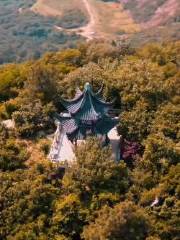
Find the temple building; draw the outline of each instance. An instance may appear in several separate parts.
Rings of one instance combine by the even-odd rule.
[[[65,112],[56,115],[56,119],[57,125],[57,129],[50,153],[50,158],[54,161],[58,161],[71,160],[75,157],[73,149],[81,142],[85,140],[88,136],[94,136],[98,137],[102,141],[102,145],[106,145],[111,141],[108,137],[108,133],[116,126],[118,122],[118,118],[113,118],[109,115],[109,111],[113,109],[113,102],[105,102],[102,97],[102,89],[95,93],[94,93],[90,84],[86,83],[83,91],[77,90],[75,98],[71,100],[61,99],[61,104],[65,107]]]

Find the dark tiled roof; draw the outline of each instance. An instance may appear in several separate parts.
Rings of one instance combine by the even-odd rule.
[[[63,114],[65,115],[56,115],[56,120],[57,118],[60,122],[62,126],[66,133],[71,133],[77,130],[78,128],[78,123],[75,119],[70,116],[72,115],[65,114],[67,115]]]
[[[93,93],[91,86],[87,83],[83,92],[78,89],[76,95],[74,99],[70,100],[61,99],[61,102],[68,112],[68,114],[59,115],[57,118],[61,123],[62,126],[70,139],[73,140],[74,138],[81,139],[85,138],[87,133],[90,132],[95,135],[98,134],[107,134],[118,122],[110,118],[107,114],[108,110],[112,109],[112,103],[108,103],[103,100],[100,96],[102,89],[98,93]]]
[[[61,102],[67,111],[71,113],[74,117],[83,120],[97,120],[99,119],[101,115],[105,114],[112,106],[112,103],[107,103],[100,98],[99,96],[100,92],[94,94],[91,88],[87,86],[82,93],[78,88],[78,91],[75,98],[71,100],[67,100],[61,99]]]
[[[73,116],[78,119],[86,121],[87,119],[87,121],[92,120],[92,121],[97,120],[100,118],[100,113],[97,112],[95,108],[93,100],[91,94],[87,91],[84,95],[84,97],[80,107],[74,114],[73,112]]]
[[[102,134],[102,135],[106,134],[113,128],[118,124],[119,120],[117,119],[111,119],[110,117],[106,116],[100,120],[96,123],[96,130],[98,134]]]
[[[83,93],[77,86],[76,91],[75,98],[77,98],[83,94]]]

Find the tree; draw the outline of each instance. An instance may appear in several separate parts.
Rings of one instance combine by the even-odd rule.
[[[66,172],[62,181],[63,195],[62,199],[57,199],[54,210],[53,221],[53,226],[54,234],[59,235],[63,235],[68,239],[79,239],[84,225],[86,225],[89,219],[95,218],[94,212],[103,206],[108,205],[112,206],[119,201],[120,197],[123,198],[123,194],[127,191],[129,183],[128,171],[126,165],[123,163],[119,164],[115,163],[111,156],[111,151],[107,148],[103,148],[97,139],[89,139],[86,143],[81,145],[77,150],[77,161],[72,164]]]
[[[178,57],[179,43],[146,46],[133,53],[108,44],[104,43],[89,43],[76,49],[67,50],[56,53],[48,53],[42,59],[21,64],[16,64],[4,66],[0,69],[0,115],[6,119],[13,117],[16,123],[16,132],[7,130],[0,125],[0,239],[7,240],[50,240],[105,239],[113,240],[117,239],[130,240],[177,240],[179,232],[179,171],[179,114],[179,76],[180,78]],[[102,146],[98,139],[89,139],[75,150],[77,159],[66,168],[47,162],[44,154],[39,154],[39,150],[48,155],[49,146],[43,135],[49,132],[53,125],[52,113],[58,108],[58,113],[63,109],[58,100],[60,96],[69,98],[74,97],[74,93],[77,86],[81,88],[90,80],[96,92],[103,85],[103,97],[110,101],[116,96],[115,108],[120,108],[120,117],[119,132],[124,138],[124,144],[121,149],[123,159],[130,159],[139,149],[141,154],[133,158],[133,164],[126,165],[122,159],[119,163],[115,163],[111,156],[111,149]],[[41,134],[41,142],[35,137]],[[32,153],[29,158],[28,152],[32,149]],[[27,139],[22,138],[32,137]]]
[[[51,129],[53,125],[52,118],[51,118],[54,108],[52,104],[48,104],[44,106],[43,107],[40,101],[41,100],[34,100],[32,101],[27,103],[27,105],[21,105],[20,109],[17,111],[13,113],[13,118],[15,122],[16,128],[16,130],[20,136],[27,137],[33,136],[33,135],[37,134],[38,131],[47,130],[48,128]]]
[[[151,209],[150,213],[153,218],[154,218],[155,222],[155,231],[158,236],[163,240],[174,240],[178,239],[178,236],[180,228],[179,212],[180,196],[180,190],[179,186],[180,178],[180,164],[175,165],[177,166],[171,166],[168,170],[167,174],[165,176],[161,176],[159,183],[159,184],[156,188],[159,192],[159,201],[158,205],[152,208]]]
[[[18,65],[12,64],[14,65],[9,65],[5,66],[0,69],[0,102],[9,100],[9,99],[17,97],[19,90],[20,89],[21,89],[24,83],[23,82],[24,79],[23,78],[20,70],[20,66]]]
[[[80,234],[84,225],[86,222],[86,220],[88,212],[86,208],[84,207],[82,202],[77,194],[70,194],[66,196],[65,196],[58,200],[56,200],[53,213],[52,222],[52,228],[51,230],[54,236],[64,236],[66,240],[67,239],[80,239]]]
[[[13,171],[20,168],[24,168],[25,166],[25,161],[27,160],[28,156],[26,149],[26,145],[23,143],[16,140],[14,135],[12,134],[6,129],[1,125],[0,126],[0,170],[3,171]]]
[[[84,228],[83,234],[84,240],[105,240],[103,239],[112,240],[117,240],[121,239],[126,240],[144,240],[148,236],[151,231],[151,222],[149,219],[149,217],[143,209],[135,205],[131,202],[124,202],[119,204],[112,208],[106,206],[98,213],[98,217],[96,218],[95,222],[90,223],[90,225]]]
[[[53,185],[53,182],[49,181],[49,176],[52,172],[56,170],[55,167],[45,161],[44,161],[40,169],[39,163],[36,163],[34,166],[24,169],[17,170],[13,172],[8,172],[4,173],[0,172],[0,180],[1,184],[0,195],[0,210],[1,208],[0,217],[0,238],[3,239],[29,240],[30,239],[34,240],[39,239],[44,236],[43,240],[48,239],[48,234],[50,234],[50,229],[49,229],[51,217],[53,201],[59,196],[60,190],[60,181],[58,180]]]
[[[84,195],[89,194],[87,193],[93,194],[97,194],[104,191],[120,193],[125,193],[128,187],[129,182],[128,175],[128,171],[126,166],[123,162],[119,164],[115,162],[111,155],[111,150],[108,148],[103,148],[98,140],[92,138],[87,141],[87,143],[81,145],[77,150],[76,154],[77,160],[71,167],[67,172],[64,178],[64,186],[70,189],[80,191]]]

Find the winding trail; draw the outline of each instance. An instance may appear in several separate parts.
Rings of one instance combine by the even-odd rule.
[[[89,2],[88,0],[81,0],[85,7],[89,16],[89,20],[87,24],[85,26],[77,28],[72,29],[68,29],[68,30],[58,26],[55,26],[56,29],[62,31],[62,30],[68,32],[73,32],[82,36],[86,38],[88,42],[89,41],[92,40],[97,37],[96,26],[96,20],[95,15],[96,15],[94,10],[92,6]]]
[[[89,1],[90,0],[81,0],[82,4],[84,4],[84,6],[87,12],[89,22],[88,20],[88,22],[85,26],[77,28],[70,29],[66,29],[59,26],[54,26],[56,30],[69,32],[69,33],[73,32],[78,34],[84,37],[88,40],[91,40],[95,38],[96,32],[96,16],[95,18],[96,13],[92,5]],[[46,5],[44,1],[42,0],[37,0],[37,1],[33,6],[31,9],[33,12],[43,14],[41,15],[49,16],[47,15],[54,16],[61,16],[62,13],[59,11],[55,9],[53,9]]]
[[[82,31],[78,34],[80,34],[89,40],[92,40],[94,38],[95,32],[95,17],[93,9],[88,0],[82,0],[82,1],[84,4],[87,10],[89,17],[89,21],[87,25],[78,29],[75,30],[80,31]]]

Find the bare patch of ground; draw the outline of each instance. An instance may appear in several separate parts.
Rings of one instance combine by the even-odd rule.
[[[87,15],[86,9],[83,3],[82,4],[82,0],[50,0],[52,1],[46,0],[37,0],[37,2],[32,6],[31,10],[42,15],[46,16],[50,16],[55,17],[62,16],[65,12],[70,11],[76,9],[78,9],[86,13]]]
[[[32,6],[31,10],[36,13],[38,13],[44,16],[51,16],[55,17],[60,16],[62,15],[62,11],[58,10],[60,9],[56,10],[57,9],[48,4],[48,1],[44,0],[38,0],[37,3]]]
[[[97,18],[96,25],[99,30],[99,31],[104,32],[104,34],[108,36],[113,35],[117,35],[130,34],[136,32],[140,30],[139,25],[135,23],[131,16],[130,16],[128,12],[123,9],[122,4],[118,3],[108,2],[103,2],[95,0],[89,0],[89,1],[95,9],[97,16]]]

